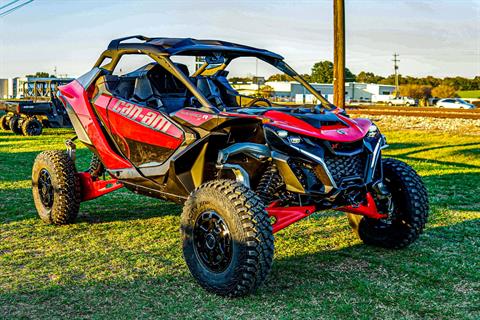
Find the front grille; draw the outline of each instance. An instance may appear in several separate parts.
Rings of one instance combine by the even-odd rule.
[[[327,151],[324,158],[325,163],[333,178],[337,184],[341,183],[344,178],[357,177],[362,178],[364,177],[365,165],[364,154],[359,154],[352,156],[345,156],[329,154]]]

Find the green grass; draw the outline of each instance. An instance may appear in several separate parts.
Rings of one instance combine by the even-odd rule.
[[[458,91],[457,94],[462,98],[480,98],[480,90],[467,90],[463,91]]]
[[[63,141],[74,134],[69,131],[47,130],[43,136],[28,138],[0,132],[0,318],[93,318],[100,319],[165,318],[188,319],[206,318],[243,319],[341,318],[380,319],[480,319],[480,136],[406,131],[385,132],[391,146],[387,154],[408,162],[423,176],[430,194],[431,212],[428,227],[418,241],[408,249],[393,251],[365,246],[352,233],[344,215],[336,212],[317,214],[276,234],[276,252],[274,266],[266,284],[254,295],[239,299],[226,299],[207,293],[196,284],[183,261],[179,236],[179,214],[182,207],[122,190],[83,204],[77,224],[59,227],[46,225],[38,219],[33,205],[30,186],[31,165],[37,153],[46,149],[63,148]],[[79,167],[85,168],[89,154],[85,148],[79,150]]]

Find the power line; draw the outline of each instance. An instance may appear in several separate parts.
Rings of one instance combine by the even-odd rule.
[[[15,7],[1,13],[0,12],[0,17],[3,17],[17,10],[30,3],[34,1],[35,0],[29,0],[16,6]],[[8,6],[18,1],[15,1],[7,5]]]
[[[13,0],[15,1],[11,1],[11,2],[6,4],[6,5],[1,6],[0,9],[1,10],[12,5],[13,4],[21,0]]]

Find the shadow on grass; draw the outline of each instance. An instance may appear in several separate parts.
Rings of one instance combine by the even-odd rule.
[[[417,143],[388,143],[388,150],[401,150],[406,149],[419,147],[424,145],[425,144]]]
[[[350,310],[355,305],[355,310],[367,318],[389,318],[392,312],[406,311],[404,306],[408,306],[409,317],[456,318],[457,305],[461,303],[463,313],[475,311],[474,294],[463,287],[461,293],[456,292],[453,283],[473,283],[475,279],[471,256],[474,245],[471,240],[478,237],[477,231],[480,226],[480,220],[476,219],[449,226],[428,229],[416,244],[405,250],[388,250],[361,245],[355,245],[337,250],[313,250],[314,252],[275,260],[274,267],[265,285],[254,295],[241,299],[224,299],[203,291],[189,274],[185,265],[178,268],[172,268],[158,276],[143,276],[136,270],[126,270],[113,279],[103,281],[89,280],[73,277],[64,284],[48,283],[41,289],[33,287],[16,291],[0,291],[0,317],[30,317],[33,313],[37,317],[129,318],[142,317],[195,317],[196,310],[204,315],[212,313],[229,318],[238,316],[239,309],[244,317],[254,314],[261,318],[282,317],[289,311],[328,315],[332,318],[354,317]],[[382,311],[371,307],[372,301],[376,304],[387,304],[388,308]],[[132,271],[138,272],[127,281],[121,276]],[[442,243],[449,245],[438,250],[431,250]],[[315,236],[327,238],[319,231]],[[464,238],[456,237],[463,232]]]
[[[121,221],[145,219],[170,215],[177,216],[181,214],[182,206],[170,202],[135,194],[127,190],[123,189],[93,200],[82,203],[80,209],[80,213],[77,221],[91,223],[107,223],[115,221]],[[427,186],[430,198],[430,205],[453,210],[474,211],[480,211],[478,200],[478,187],[480,183],[480,175],[477,171],[469,173],[457,173],[422,177]],[[30,188],[1,189],[2,204],[0,202],[0,223],[7,223],[36,217],[36,212],[34,206]]]

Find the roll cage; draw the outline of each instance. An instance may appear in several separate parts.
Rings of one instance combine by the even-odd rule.
[[[200,40],[189,38],[150,38],[140,35],[136,35],[117,39],[111,41],[108,47],[97,60],[94,67],[100,69],[103,74],[111,74],[123,55],[143,54],[148,56],[181,81],[200,103],[203,109],[216,113],[220,112],[198,89],[188,76],[181,71],[169,57],[174,56],[197,56],[212,57],[222,62],[217,65],[206,59],[205,63],[194,73],[192,77],[213,75],[225,69],[236,57],[255,57],[262,60],[288,75],[300,83],[321,102],[322,107],[331,110],[336,108],[285,62],[282,56],[270,51],[218,40]],[[142,42],[126,42],[133,39],[139,40]]]

